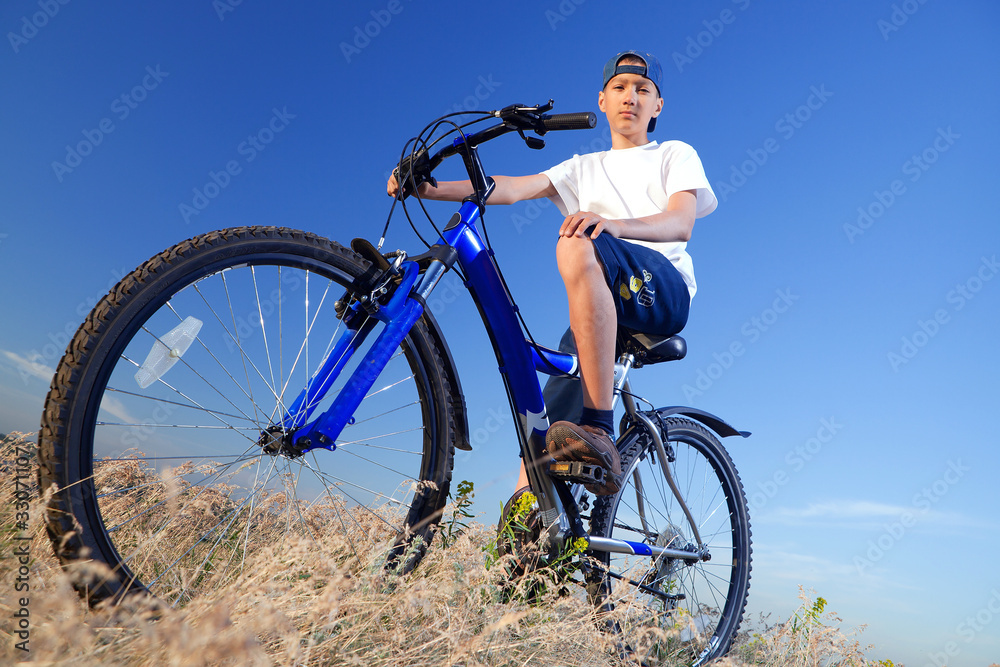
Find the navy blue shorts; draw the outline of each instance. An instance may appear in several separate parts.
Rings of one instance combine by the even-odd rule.
[[[666,336],[679,333],[687,322],[690,304],[690,294],[681,274],[665,256],[654,250],[634,243],[630,243],[602,233],[593,241],[604,270],[605,278],[612,292],[620,326],[640,332]]]

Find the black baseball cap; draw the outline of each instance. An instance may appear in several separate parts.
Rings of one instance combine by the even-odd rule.
[[[651,80],[656,88],[658,96],[662,97],[661,87],[662,81],[662,68],[656,57],[648,53],[632,50],[617,53],[604,65],[602,91],[613,77],[624,73],[637,74]],[[627,55],[643,61],[644,65],[628,64],[618,64]],[[653,131],[656,123],[656,117],[650,119],[648,131]]]

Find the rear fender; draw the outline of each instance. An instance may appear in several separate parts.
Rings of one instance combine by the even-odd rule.
[[[727,437],[738,435],[744,438],[750,437],[751,433],[747,431],[739,431],[729,424],[720,418],[710,413],[698,409],[681,406],[658,408],[656,411],[660,416],[665,418],[677,414],[685,416],[700,422],[715,432],[721,437]]]

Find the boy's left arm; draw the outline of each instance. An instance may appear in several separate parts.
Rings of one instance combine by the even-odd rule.
[[[608,219],[594,213],[582,211],[566,217],[560,229],[560,236],[584,236],[587,229],[593,228],[589,236],[593,239],[605,232],[617,238],[655,242],[686,242],[690,240],[695,220],[697,198],[695,189],[675,192],[670,196],[666,210],[656,214],[637,218],[621,219]]]

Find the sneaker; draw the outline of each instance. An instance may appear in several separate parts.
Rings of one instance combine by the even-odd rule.
[[[578,461],[593,465],[602,466],[606,471],[605,481],[603,485],[587,484],[584,488],[598,496],[614,494],[619,490],[623,474],[621,468],[620,457],[615,445],[608,433],[598,427],[578,425],[567,421],[558,421],[549,427],[546,438],[547,450],[558,461]]]

